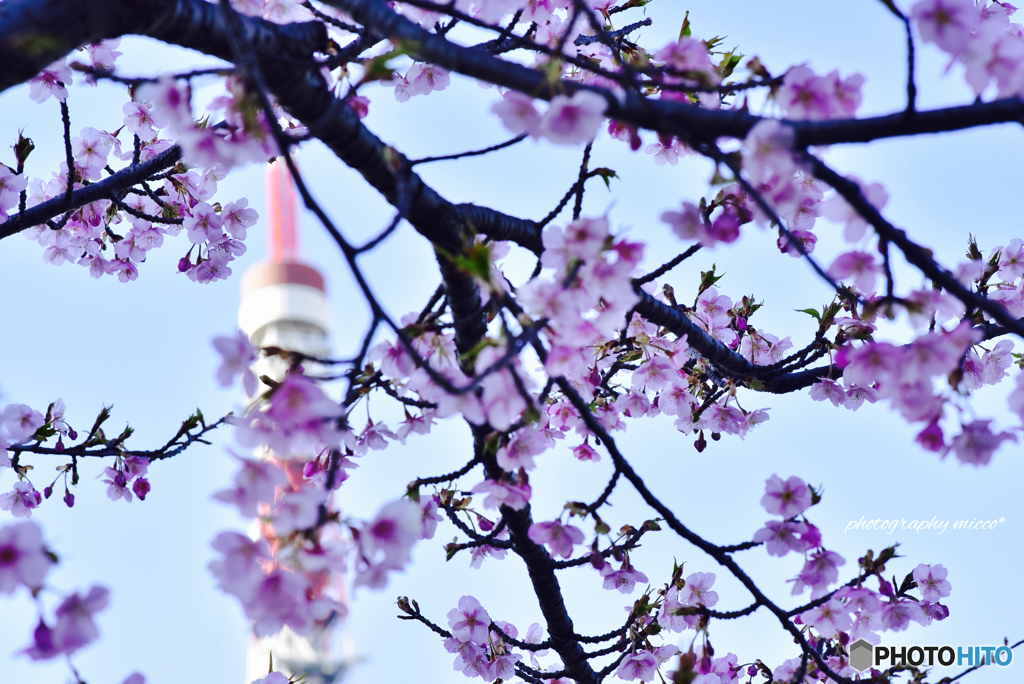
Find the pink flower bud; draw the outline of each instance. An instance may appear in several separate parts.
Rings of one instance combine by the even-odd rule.
[[[145,500],[146,496],[151,491],[151,486],[147,479],[143,477],[140,477],[135,480],[132,489],[140,500]]]
[[[75,497],[67,488],[63,499],[66,505],[70,508],[74,506]]]

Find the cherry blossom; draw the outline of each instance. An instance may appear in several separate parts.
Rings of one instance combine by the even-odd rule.
[[[484,480],[472,489],[472,493],[483,493],[487,495],[484,501],[484,506],[488,508],[497,508],[502,505],[508,506],[514,510],[520,510],[526,506],[531,495],[531,490],[528,484],[517,485],[491,480]]]
[[[628,594],[632,593],[637,582],[645,583],[649,581],[646,575],[632,567],[628,559],[624,559],[620,569],[615,570],[609,562],[600,569],[600,573],[603,578],[603,588],[608,590],[615,589],[624,594]]]
[[[921,592],[922,599],[928,603],[934,603],[949,595],[951,590],[951,585],[946,579],[948,572],[941,564],[930,566],[920,563],[913,572],[913,577]]]
[[[244,332],[238,331],[234,337],[224,336],[215,337],[212,342],[215,349],[222,357],[222,361],[217,371],[216,376],[218,383],[223,387],[230,387],[238,375],[242,375],[243,387],[247,395],[252,397],[256,392],[257,383],[255,375],[250,367],[257,357],[257,351],[253,346]]]
[[[960,54],[966,49],[971,32],[980,21],[981,17],[979,10],[971,0],[922,0],[911,6],[911,16],[925,42],[934,43],[942,49],[955,55]]]
[[[845,632],[850,630],[853,624],[847,607],[838,600],[833,598],[820,606],[801,614],[801,619],[804,623],[813,627],[821,635],[827,638],[831,638],[839,631]]]
[[[566,145],[579,145],[587,143],[595,138],[604,119],[604,113],[607,108],[607,100],[591,91],[579,90],[571,97],[556,95],[551,101],[549,107],[542,117],[538,125],[538,130],[540,135],[557,144]]]
[[[853,282],[860,291],[865,294],[870,294],[874,292],[876,277],[881,270],[880,266],[875,261],[873,256],[867,253],[859,251],[851,251],[842,254],[834,260],[828,270],[830,275],[837,280],[845,280],[853,276]]]
[[[3,426],[14,443],[20,443],[30,438],[44,423],[44,418],[41,413],[24,404],[9,404],[0,415],[0,421],[3,421]]]
[[[811,587],[811,598],[817,598],[824,594],[828,585],[836,581],[838,577],[838,566],[845,565],[845,559],[835,552],[822,549],[816,552],[808,559],[800,573],[794,580],[789,580],[794,582],[793,595],[801,594],[806,587]]]
[[[766,482],[766,492],[761,500],[761,504],[770,514],[776,514],[788,519],[798,515],[812,505],[812,499],[810,489],[799,477],[793,476],[784,482],[776,475],[772,475]]]
[[[420,95],[425,95],[435,91],[444,90],[450,83],[450,76],[446,70],[431,64],[417,63],[408,70],[405,76],[410,85],[413,94]]]
[[[248,200],[243,198],[224,206],[221,212],[221,216],[223,220],[223,228],[234,237],[243,241],[246,237],[246,230],[257,222],[258,216],[257,212],[253,209],[248,207]]]
[[[652,652],[642,649],[625,656],[616,669],[616,677],[628,681],[639,680],[643,682],[653,681],[660,665],[658,658]]]
[[[769,521],[753,537],[753,541],[766,543],[766,549],[769,554],[780,557],[785,555],[790,551],[804,552],[811,547],[801,536],[808,531],[808,524],[801,522]]]
[[[409,561],[411,548],[421,537],[423,526],[423,514],[419,507],[409,499],[399,499],[385,505],[372,520],[367,523],[359,539],[361,544],[371,556],[379,551],[384,556],[383,563],[390,568],[401,568]]]
[[[1017,435],[1009,432],[993,432],[990,428],[991,420],[976,420],[962,426],[962,432],[953,438],[947,450],[954,452],[957,458],[961,463],[979,466],[988,464],[991,460],[992,456],[1002,443],[1007,441],[1014,442],[1018,441]]]
[[[51,95],[61,102],[65,101],[68,95],[66,85],[71,85],[73,81],[71,72],[63,58],[50,65],[29,82],[29,98],[38,103],[45,102]]]
[[[43,586],[43,582],[53,563],[43,543],[41,529],[33,522],[23,522],[0,526],[0,593],[11,594],[22,584],[33,591]]]
[[[23,480],[14,483],[12,491],[0,495],[0,510],[10,511],[13,516],[19,518],[30,518],[32,509],[39,506],[43,498],[28,480]]]
[[[582,544],[584,540],[584,534],[580,529],[572,525],[564,525],[558,520],[544,523],[535,523],[529,528],[528,537],[537,544],[547,544],[554,555],[567,559],[572,556],[574,544]]]
[[[109,590],[101,586],[93,586],[85,596],[76,592],[68,596],[56,609],[57,622],[52,629],[41,620],[34,633],[34,643],[23,651],[34,660],[42,660],[51,659],[63,654],[71,654],[96,640],[99,636],[99,631],[94,621],[94,614],[106,608],[109,602]]]
[[[796,169],[792,153],[795,135],[792,128],[777,120],[765,119],[753,126],[744,141],[743,167],[753,183],[761,183],[768,179],[773,173],[783,177],[792,176]]]
[[[894,631],[904,631],[909,625],[910,621],[926,624],[927,617],[918,602],[904,600],[887,603],[883,605],[881,616],[882,628]]]
[[[491,619],[486,611],[481,605],[478,600],[471,596],[462,596],[458,602],[458,608],[450,610],[447,616],[449,625],[455,639],[463,642],[486,643],[489,632],[488,628],[491,623]]]

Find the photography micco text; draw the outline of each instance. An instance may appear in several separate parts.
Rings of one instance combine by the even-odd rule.
[[[1005,522],[1005,518],[991,519],[979,519],[951,521],[947,520],[941,521],[934,517],[930,520],[926,519],[917,520],[895,519],[886,519],[878,518],[873,520],[862,517],[858,520],[851,520],[847,525],[843,533],[848,533],[852,530],[883,530],[889,535],[897,529],[913,531],[918,533],[922,531],[932,531],[942,534],[950,528],[957,530],[994,530],[1000,524]]]

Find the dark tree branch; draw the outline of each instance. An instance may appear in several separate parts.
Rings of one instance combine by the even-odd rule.
[[[408,47],[415,58],[436,64],[447,69],[548,100],[558,94],[571,94],[581,89],[588,89],[603,95],[608,102],[607,116],[620,121],[658,132],[711,141],[718,137],[744,138],[751,128],[762,119],[740,110],[711,110],[678,102],[645,98],[627,89],[620,100],[609,91],[564,80],[549,83],[546,73],[505,61],[481,51],[456,45],[419,27],[376,0],[328,0],[330,4],[349,12],[357,21]],[[914,117],[905,117],[904,112],[875,118],[822,121],[788,121],[797,133],[797,146],[866,142],[883,138],[949,131],[1008,122],[1024,123],[1024,102],[1019,98],[1007,98],[1002,100],[917,113]]]
[[[574,41],[575,46],[583,46],[591,44],[595,42],[601,42],[606,39],[615,41],[626,36],[642,27],[649,26],[653,23],[652,19],[649,17],[639,22],[635,22],[620,29],[597,35],[580,35]]]
[[[163,446],[156,449],[146,450],[138,450],[128,449],[123,446],[124,439],[105,440],[96,444],[96,436],[93,432],[79,445],[69,446],[62,449],[44,447],[40,444],[28,444],[8,446],[8,451],[19,456],[25,453],[60,456],[69,458],[88,457],[101,458],[122,455],[128,455],[147,458],[153,461],[169,459],[185,451],[188,447],[197,442],[209,444],[205,439],[206,434],[227,423],[232,414],[228,414],[210,425],[204,425],[198,432],[183,429]]]
[[[66,196],[62,195],[27,209],[23,212],[10,217],[8,221],[0,225],[0,239],[4,238],[33,226],[41,225],[65,212],[71,212],[88,204],[99,200],[108,199],[168,168],[173,167],[181,158],[181,149],[177,145],[148,160],[126,168],[104,179],[73,191],[69,202]]]
[[[908,262],[915,266],[927,277],[963,302],[967,307],[979,309],[993,318],[997,323],[1018,336],[1024,338],[1024,323],[1015,318],[1000,304],[966,287],[951,273],[940,266],[926,249],[910,240],[906,232],[890,224],[867,199],[857,184],[843,177],[812,155],[808,154],[804,158],[810,163],[813,175],[831,186],[875,229],[881,240],[896,245],[903,253]]]

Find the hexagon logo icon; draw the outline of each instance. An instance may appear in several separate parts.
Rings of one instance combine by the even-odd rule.
[[[848,650],[849,654],[849,665],[859,672],[863,672],[871,667],[873,660],[873,648],[872,644],[864,639],[860,639],[849,646]]]

